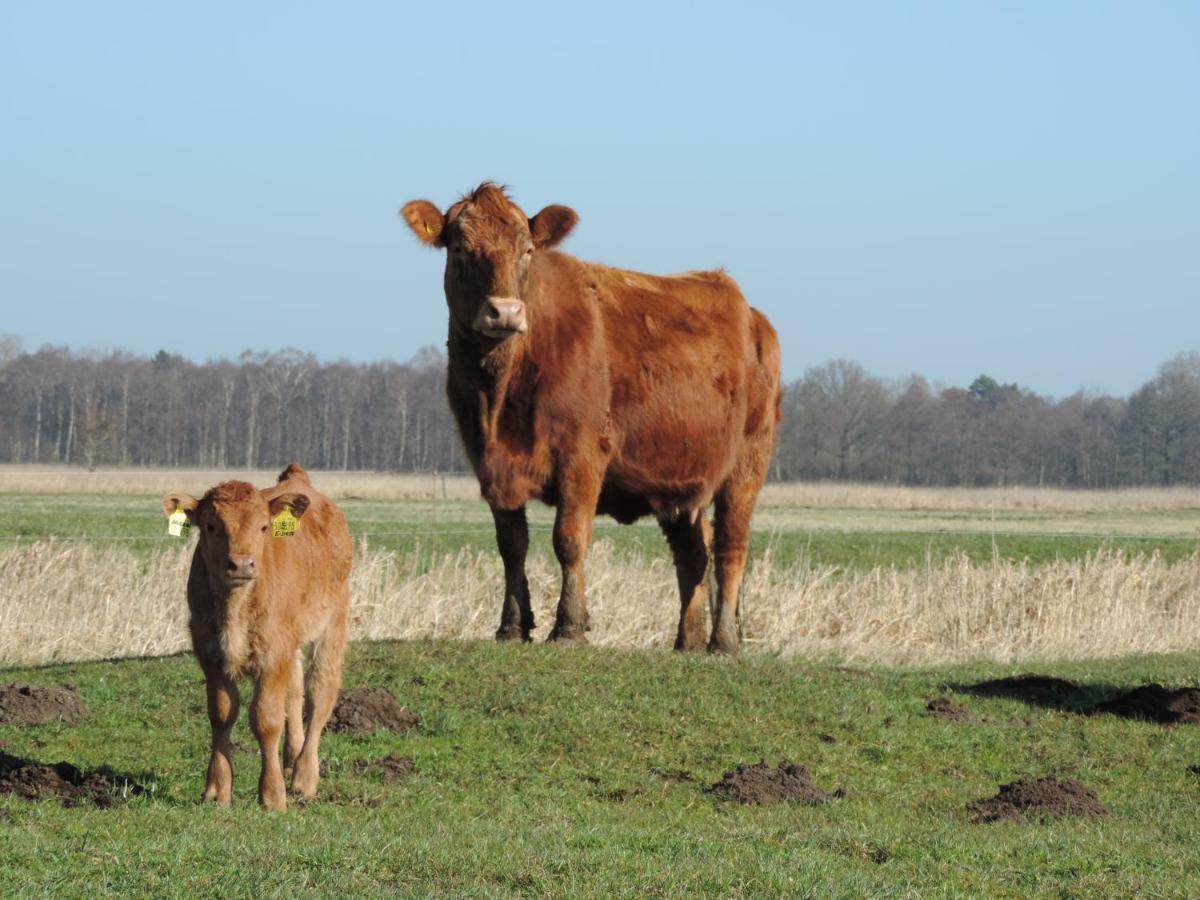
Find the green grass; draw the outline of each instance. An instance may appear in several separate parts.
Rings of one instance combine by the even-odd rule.
[[[989,531],[989,513],[924,513],[876,511],[808,511],[797,508],[772,508],[762,511],[752,542],[752,553],[760,558],[769,545],[777,564],[786,565],[800,561],[859,570],[881,566],[912,567],[962,551],[975,561],[989,561],[995,553],[1008,560],[1028,559],[1035,564],[1059,558],[1075,558],[1102,548],[1119,549],[1131,554],[1158,552],[1169,562],[1188,557],[1197,549],[1190,514],[1164,513],[1134,521],[1127,514],[1123,526],[1150,531],[1177,517],[1175,533],[1110,533],[1101,519],[1085,522],[1091,532],[1057,531],[1052,513],[1006,518]],[[0,545],[50,536],[115,542],[143,552],[154,552],[178,540],[167,537],[157,498],[90,495],[5,494],[0,497]],[[372,546],[409,554],[436,554],[470,547],[491,552],[495,547],[490,514],[482,501],[382,501],[348,500],[341,503],[354,533],[368,535]],[[618,554],[666,555],[665,542],[653,521],[623,527],[602,516],[596,523],[595,538],[612,541]],[[552,511],[539,504],[530,505],[532,552],[549,555]],[[1063,526],[1078,527],[1077,515]]]
[[[317,802],[279,815],[258,811],[253,799],[257,765],[245,720],[238,725],[234,807],[221,809],[199,805],[208,733],[199,671],[188,657],[4,671],[0,679],[77,684],[93,715],[78,727],[0,728],[8,752],[44,761],[68,760],[85,767],[109,765],[153,787],[153,793],[106,810],[0,798],[0,881],[6,894],[307,895],[339,894],[848,896],[1194,896],[1200,893],[1200,778],[1187,769],[1200,762],[1200,732],[1102,716],[1087,718],[1001,699],[960,698],[980,715],[1033,718],[1033,725],[948,725],[923,716],[924,701],[952,685],[1013,672],[1008,667],[980,666],[907,671],[853,670],[759,657],[732,661],[702,656],[491,644],[418,642],[355,645],[348,655],[346,684],[387,686],[423,720],[408,736],[326,736],[322,752],[326,773]],[[978,826],[966,822],[962,805],[1017,777],[1050,773],[1078,778],[1095,789],[1113,814],[1108,820]],[[734,807],[715,800],[705,789],[737,762],[806,762],[820,786],[847,788],[848,798],[823,806]],[[1105,690],[1156,680],[1175,685],[1196,685],[1200,654],[1039,667]],[[401,785],[354,773],[353,763],[395,751],[413,756],[419,774]],[[665,780],[655,770],[686,772],[690,780]]]

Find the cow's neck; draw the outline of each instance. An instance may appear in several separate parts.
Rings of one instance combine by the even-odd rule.
[[[486,351],[478,345],[453,333],[449,342],[450,366],[462,364],[460,370],[469,373],[479,401],[478,415],[480,428],[485,444],[493,441],[498,433],[500,416],[510,389],[524,362],[525,350],[523,338],[512,338]]]

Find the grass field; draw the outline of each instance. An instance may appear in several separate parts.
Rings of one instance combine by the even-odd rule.
[[[346,684],[385,686],[423,719],[408,735],[327,736],[323,748],[325,774],[317,802],[280,815],[261,812],[253,802],[258,759],[248,748],[235,754],[235,805],[226,810],[199,805],[207,741],[200,673],[188,657],[6,671],[3,678],[77,685],[93,714],[77,727],[0,728],[7,752],[43,761],[66,759],[85,768],[108,765],[152,790],[106,810],[0,797],[0,880],[6,895],[272,896],[277,895],[814,896],[1188,897],[1200,893],[1200,776],[1200,741],[1194,726],[1167,727],[1105,715],[1089,716],[955,691],[955,687],[1016,670],[993,665],[903,670],[850,669],[747,655],[737,660],[632,651],[420,641],[351,645]],[[1018,777],[1049,773],[1078,779],[1094,789],[1112,816],[1034,824],[970,825],[963,807]],[[737,806],[715,799],[706,789],[738,762],[805,762],[825,789],[846,788],[847,797],[823,806]],[[1096,696],[1148,681],[1196,685],[1200,655],[1054,665],[1049,671],[1084,681]],[[947,691],[999,724],[948,724],[923,715],[925,701]],[[395,751],[413,757],[417,775],[399,784],[356,772],[355,764]],[[243,720],[234,737],[245,749],[254,745]]]
[[[166,537],[157,497],[169,487],[199,492],[219,479],[214,473],[41,471],[0,466],[0,667],[0,681],[77,685],[92,714],[79,725],[0,726],[0,750],[32,760],[112,767],[150,790],[106,809],[0,796],[0,884],[5,894],[598,896],[1192,896],[1200,894],[1200,740],[1196,730],[973,695],[962,688],[986,678],[1032,670],[1077,678],[1094,701],[1151,680],[1177,687],[1200,685],[1195,623],[1200,620],[1200,510],[1194,492],[931,491],[847,485],[771,486],[755,518],[754,557],[744,588],[746,653],[734,660],[663,653],[673,638],[677,608],[673,571],[656,526],[599,523],[588,569],[592,648],[493,645],[502,579],[488,512],[465,480],[314,473],[314,481],[338,498],[358,538],[346,686],[385,686],[423,719],[408,735],[326,736],[319,799],[281,815],[262,813],[253,803],[258,764],[245,719],[238,725],[234,808],[199,805],[208,736],[199,671],[188,655],[50,665],[46,662],[169,654],[187,648],[183,588],[190,544]],[[1093,788],[1112,816],[1034,824],[972,825],[963,807],[1017,778],[1049,774],[1077,779]],[[848,792],[827,806],[735,806],[708,793],[726,770],[761,760],[806,763],[820,787]],[[543,638],[557,597],[558,575],[549,546],[549,510],[532,511],[531,588]],[[925,702],[947,692],[986,720],[951,724],[925,715]],[[357,768],[394,751],[413,757],[417,774],[402,783]]]

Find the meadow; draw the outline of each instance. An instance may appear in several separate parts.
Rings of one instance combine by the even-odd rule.
[[[0,751],[29,760],[110,768],[144,789],[105,808],[0,795],[0,883],[9,894],[273,895],[277,894],[739,896],[1188,896],[1200,893],[1200,744],[1194,724],[1170,726],[1091,710],[1120,691],[1154,681],[1176,688],[1200,685],[1195,623],[1200,615],[1200,502],[1193,491],[927,491],[852,485],[771,486],[760,507],[744,597],[745,651],[736,659],[669,653],[677,612],[673,570],[656,527],[598,524],[589,570],[590,648],[542,646],[558,591],[546,510],[534,510],[530,578],[539,627],[530,647],[491,643],[502,580],[486,509],[466,479],[314,473],[313,481],[339,499],[359,540],[345,686],[385,686],[422,721],[406,734],[326,735],[318,801],[275,816],[254,807],[257,756],[244,717],[236,732],[235,804],[227,810],[199,805],[207,739],[201,677],[185,648],[183,587],[190,544],[167,537],[156,497],[169,488],[200,491],[217,479],[207,472],[38,472],[0,469],[0,681],[75,686],[91,712],[80,724],[0,725]],[[1111,813],[1103,818],[973,825],[965,808],[1013,779],[1051,774],[1088,784]],[[819,786],[845,795],[826,804],[743,806],[719,799],[709,788],[736,765],[761,761],[804,763]],[[1080,697],[1070,703],[982,694],[971,688],[983,680],[1030,671],[1076,680]],[[396,780],[364,766],[395,752],[412,758],[415,774]],[[930,715],[925,704],[944,695],[970,710],[961,722]]]

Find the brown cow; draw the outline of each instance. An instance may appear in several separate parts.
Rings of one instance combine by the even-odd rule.
[[[312,487],[306,472],[294,462],[282,472],[275,487],[260,490],[245,482],[227,481],[207,491],[199,501],[184,493],[167,493],[161,500],[168,517],[179,508],[200,532],[186,587],[194,652],[205,676],[212,734],[211,755],[203,799],[227,805],[232,799],[231,733],[239,712],[238,677],[252,676],[256,682],[249,718],[263,758],[258,793],[260,804],[271,809],[286,810],[284,775],[279,758],[279,744],[286,720],[285,768],[292,769],[292,790],[307,799],[315,795],[319,776],[318,748],[320,737],[338,696],[346,632],[352,545],[346,521],[339,508]],[[273,536],[272,519],[287,507],[300,522],[292,536]],[[301,650],[311,644],[310,667],[305,681]]]
[[[406,203],[401,214],[422,243],[448,250],[444,284],[449,313],[448,397],[468,454],[493,514],[507,583],[498,639],[527,639],[534,622],[524,569],[528,543],[525,503],[536,497],[557,508],[552,543],[563,572],[562,590],[551,640],[585,641],[584,561],[595,513],[605,513],[626,524],[651,513],[657,517],[674,554],[682,604],[676,649],[704,647],[711,532],[701,512],[713,502],[718,600],[708,649],[734,653],[738,646],[738,595],[747,556],[751,514],[772,454],[780,400],[780,352],[776,334],[764,315],[748,306],[733,280],[721,270],[659,277],[587,263],[553,249],[578,222],[573,210],[552,204],[530,219],[498,186],[486,182],[443,212],[426,199]]]

